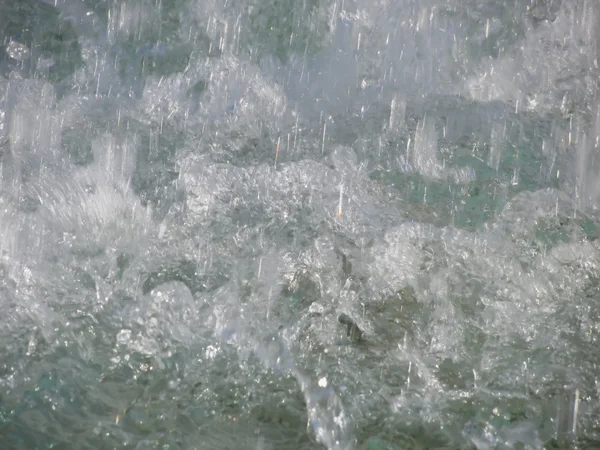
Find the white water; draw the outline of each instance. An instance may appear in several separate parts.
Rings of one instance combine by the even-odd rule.
[[[597,149],[600,136],[599,82],[600,8],[594,1],[353,1],[317,2],[148,0],[27,2],[14,0],[0,5],[0,309],[4,322],[0,336],[0,448],[249,448],[253,449],[554,448],[599,446],[598,340],[600,336]]]

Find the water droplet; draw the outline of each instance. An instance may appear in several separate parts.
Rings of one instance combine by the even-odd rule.
[[[127,345],[130,343],[131,339],[131,330],[125,329],[121,329],[123,330],[120,330],[116,337],[117,341],[118,344],[123,345]]]
[[[14,59],[18,61],[22,61],[28,59],[30,55],[30,50],[23,44],[16,41],[11,41],[6,48],[6,52],[10,58]]]
[[[218,349],[211,345],[209,345],[206,349],[205,354],[206,358],[210,359],[214,359],[216,356],[218,352]]]

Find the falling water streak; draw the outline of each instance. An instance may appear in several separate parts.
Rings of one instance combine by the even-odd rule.
[[[408,373],[407,375],[406,390],[407,394],[410,389],[410,376],[412,365],[412,361],[409,361]]]
[[[343,194],[343,181],[340,185],[339,190],[339,198],[338,213],[337,211],[338,218],[341,218],[343,213],[342,212]]]
[[[269,289],[268,297],[267,302],[267,306],[266,319],[268,320],[270,317],[270,313],[272,301],[272,285]]]
[[[394,116],[396,104],[396,98],[394,97],[391,101],[390,109],[389,128],[392,129],[394,125]]]
[[[573,417],[572,432],[574,436],[576,435],[576,431],[577,425],[579,406],[580,398],[580,393],[579,389],[576,389],[575,394],[575,399],[573,413]]]
[[[299,119],[298,115],[295,111],[296,119],[294,129],[294,135],[293,148],[295,152],[297,149],[297,141],[298,135]]]
[[[327,124],[325,121],[323,128],[322,142],[322,146],[321,153],[323,154],[324,152],[326,136],[326,132]]]
[[[578,192],[578,188],[579,187],[575,186],[575,201],[573,207],[574,207],[573,218],[576,219],[577,217],[578,198],[579,198]]]
[[[259,259],[259,263],[257,275],[257,279],[259,279],[259,281],[261,277],[262,265],[263,258],[261,256]]]
[[[277,167],[277,163],[279,154],[280,146],[280,137],[278,137],[278,140],[276,146],[275,158],[274,165],[275,169]],[[288,137],[289,139],[289,134]]]
[[[572,135],[573,119],[571,115],[569,122],[569,126],[568,141],[568,145],[570,146],[572,142]]]

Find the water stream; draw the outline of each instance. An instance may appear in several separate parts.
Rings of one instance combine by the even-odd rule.
[[[239,449],[266,450],[535,449],[600,448],[600,180],[600,3],[589,0],[5,0],[0,3],[0,317],[0,449]]]

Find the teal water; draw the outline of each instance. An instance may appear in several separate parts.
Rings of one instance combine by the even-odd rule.
[[[597,151],[600,133],[599,85],[600,7],[591,1],[392,0],[284,1],[232,0],[5,0],[0,6],[0,309],[0,449],[100,448],[131,449],[557,449],[600,447],[598,345],[600,337]]]

